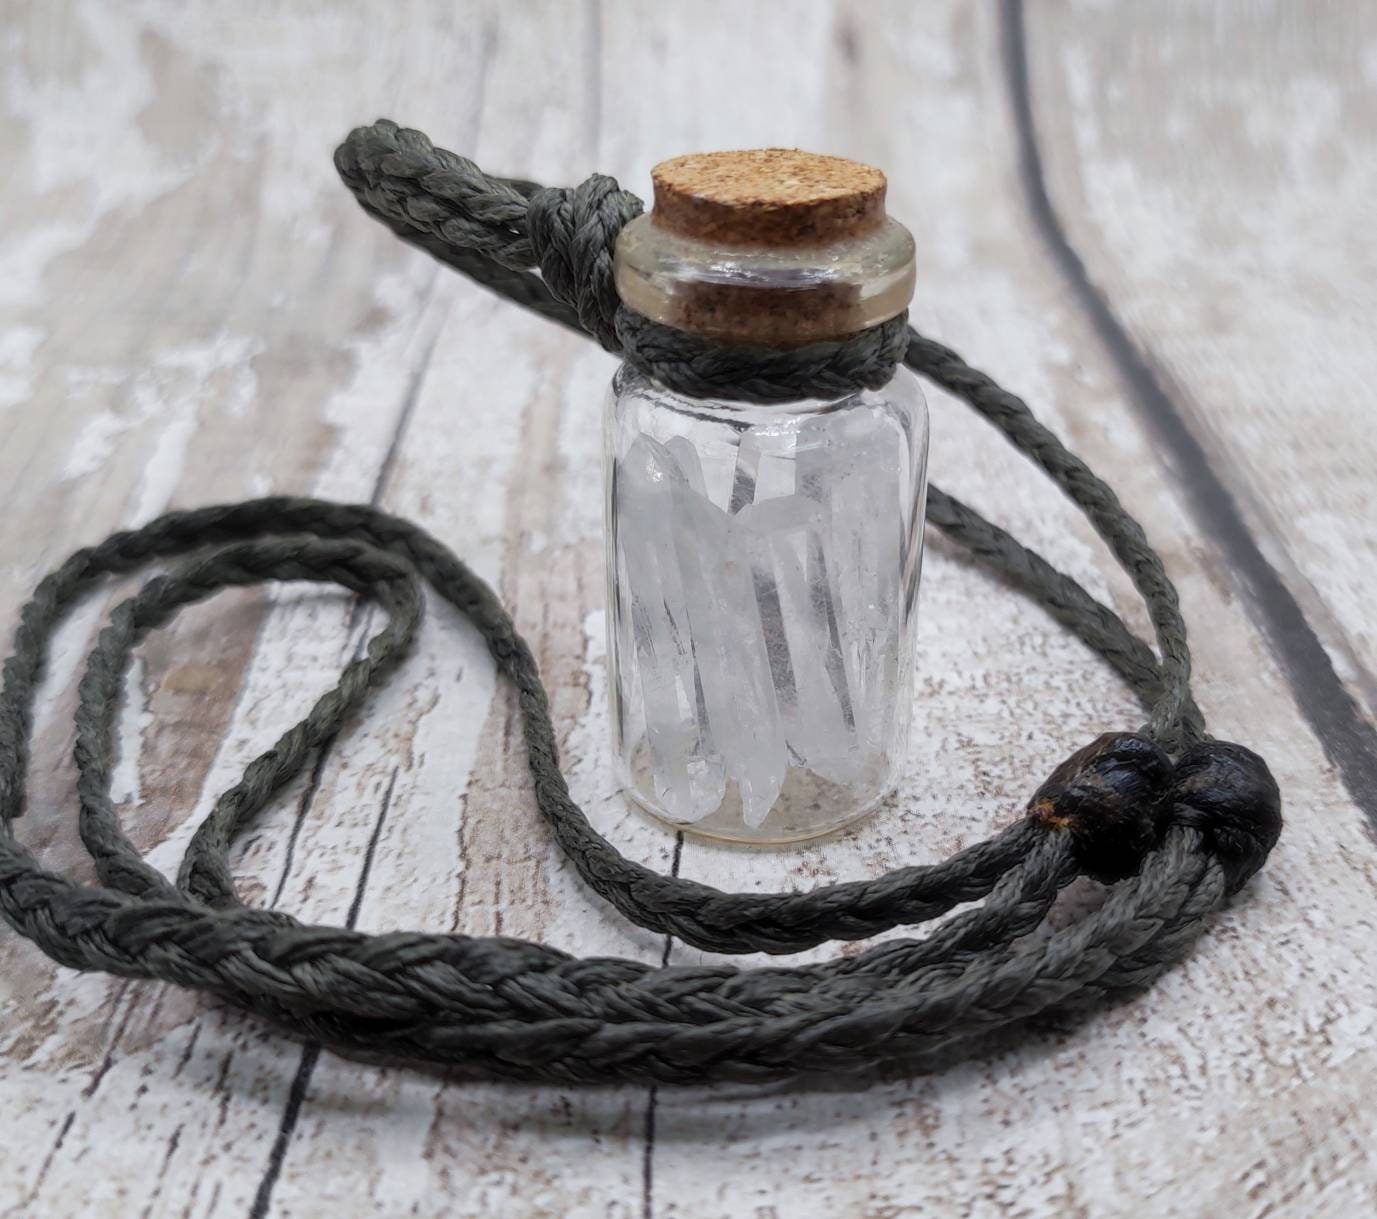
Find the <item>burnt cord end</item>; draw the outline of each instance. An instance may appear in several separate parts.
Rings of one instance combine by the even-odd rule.
[[[1207,740],[1188,749],[1177,761],[1175,775],[1163,812],[1166,824],[1187,825],[1201,831],[1207,849],[1217,858],[1225,871],[1228,894],[1235,894],[1263,865],[1280,836],[1283,824],[1279,787],[1262,757],[1239,744]]]
[[[1065,760],[1034,794],[1027,815],[1044,829],[1072,834],[1077,861],[1088,876],[1107,884],[1137,874],[1143,857],[1172,826],[1187,826],[1201,832],[1205,847],[1223,867],[1229,895],[1236,893],[1263,864],[1283,829],[1279,788],[1262,758],[1242,745],[1209,740],[1189,747],[1174,765],[1162,747],[1148,737],[1132,733],[1106,733]]]
[[[1145,735],[1121,732],[1103,734],[1062,762],[1035,793],[1028,807],[1029,817],[1047,829],[1071,833],[1077,859],[1086,874],[1107,884],[1136,874],[1146,853],[1158,840],[1157,809],[1173,777],[1172,762],[1162,747]]]

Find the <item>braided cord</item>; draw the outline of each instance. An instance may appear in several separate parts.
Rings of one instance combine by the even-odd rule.
[[[64,965],[203,988],[342,1052],[453,1065],[486,1077],[582,1081],[752,1079],[817,1071],[940,1065],[1041,1012],[1074,1009],[1150,981],[1185,952],[1209,915],[1260,866],[1280,830],[1279,796],[1262,760],[1241,747],[1208,741],[1189,687],[1189,654],[1174,590],[1141,530],[1105,485],[1033,418],[1026,405],[945,349],[899,324],[767,362],[725,353],[638,319],[617,303],[610,273],[613,240],[641,203],[602,177],[566,192],[492,176],[414,133],[385,122],[352,133],[335,160],[364,207],[400,235],[502,295],[592,336],[658,375],[720,396],[722,375],[755,400],[824,388],[833,393],[906,362],[973,405],[1044,469],[1089,516],[1147,601],[1163,660],[1076,582],[954,498],[933,490],[929,519],[1099,652],[1131,685],[1149,712],[1148,735],[1107,734],[1058,767],[1013,825],[941,862],[797,893],[733,893],[656,872],[625,857],[595,830],[571,798],[560,768],[547,698],[531,651],[492,592],[442,543],[415,525],[371,508],[283,496],[169,514],[75,554],[41,582],[22,612],[0,689],[0,914]],[[244,906],[227,863],[232,842],[346,721],[410,646],[421,616],[423,582],[481,633],[500,673],[516,687],[538,810],[585,882],[635,923],[710,951],[785,953],[931,921],[972,902],[922,938],[891,941],[824,964],[745,970],[727,965],[657,967],[615,958],[578,959],[536,942],[408,932],[368,935]],[[330,581],[379,604],[388,621],[304,718],[250,764],[194,833],[174,885],[141,858],[121,828],[109,792],[116,715],[132,648],[180,610],[224,587],[270,580]],[[101,580],[157,561],[175,564],[114,610],[79,683],[75,747],[80,832],[101,883],[83,886],[46,869],[13,835],[24,808],[33,703],[53,633],[64,615]],[[1047,932],[1046,916],[1065,885],[1087,872],[1113,884],[1103,907],[1068,928]]]

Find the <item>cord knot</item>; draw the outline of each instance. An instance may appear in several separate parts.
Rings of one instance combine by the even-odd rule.
[[[1263,759],[1245,746],[1221,741],[1205,741],[1188,748],[1177,761],[1174,779],[1167,794],[1163,812],[1166,824],[1185,825],[1201,831],[1208,849],[1224,868],[1229,895],[1237,892],[1262,865],[1279,838],[1283,822],[1279,787]]]
[[[534,193],[528,203],[527,228],[535,259],[545,283],[555,297],[575,310],[582,327],[594,336],[607,351],[621,351],[615,321],[620,302],[613,279],[613,253],[617,235],[626,224],[644,209],[638,197],[621,189],[615,179],[596,173],[575,188],[544,188]]]
[[[1073,837],[1076,856],[1084,871],[1093,878],[1109,884],[1137,873],[1144,855],[1158,840],[1157,809],[1174,775],[1170,758],[1158,743],[1138,733],[1105,733],[1063,761],[1037,790],[1029,803],[1029,817],[1046,828],[1068,831]]]

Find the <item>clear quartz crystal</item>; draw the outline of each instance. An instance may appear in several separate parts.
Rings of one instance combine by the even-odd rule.
[[[840,399],[761,406],[686,398],[625,367],[615,377],[606,415],[609,624],[613,729],[625,787],[641,804],[663,819],[707,835],[744,841],[781,842],[824,834],[868,812],[893,788],[906,749],[912,692],[912,633],[921,557],[928,423],[917,382],[903,369],[883,388]]]

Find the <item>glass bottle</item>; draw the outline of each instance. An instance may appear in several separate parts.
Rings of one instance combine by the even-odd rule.
[[[664,822],[710,837],[758,843],[789,842],[828,833],[870,812],[894,788],[907,745],[911,709],[914,612],[922,556],[928,426],[925,402],[914,376],[901,366],[886,386],[841,397],[762,405],[687,397],[624,365],[614,378],[604,417],[611,725],[622,784],[630,796]],[[658,322],[727,343],[780,346],[853,334],[902,313],[914,290],[914,246],[910,233],[884,214],[884,175],[853,162],[783,149],[679,157],[655,167],[655,211],[628,224],[618,240],[614,274],[623,302]]]

